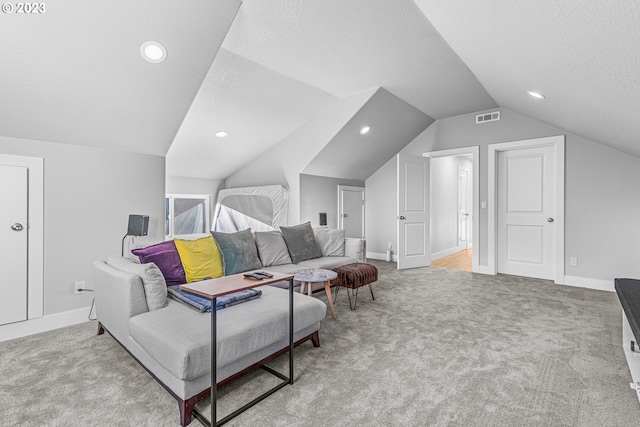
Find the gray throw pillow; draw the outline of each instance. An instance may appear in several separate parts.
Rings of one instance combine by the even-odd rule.
[[[255,239],[259,257],[264,267],[288,264],[292,263],[287,247],[282,235],[280,231],[266,231],[262,232],[255,232]]]
[[[247,271],[262,268],[262,263],[258,257],[255,243],[250,229],[246,229],[238,232],[233,233],[211,232],[212,235],[222,255],[225,276]]]
[[[330,229],[326,227],[316,227],[314,230],[316,240],[321,249],[323,256],[345,256],[345,230],[341,229]]]
[[[302,261],[310,259],[318,258],[322,256],[322,252],[316,241],[310,222],[294,226],[280,226],[281,231],[293,263],[297,264]]]

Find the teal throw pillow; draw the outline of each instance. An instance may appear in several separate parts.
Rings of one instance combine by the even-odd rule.
[[[222,255],[225,276],[247,271],[262,268],[262,263],[258,257],[255,243],[250,229],[246,229],[238,232],[233,233],[211,232],[215,241],[219,248]]]

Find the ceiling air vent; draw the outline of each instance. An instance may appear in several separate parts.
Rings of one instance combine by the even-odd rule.
[[[488,113],[477,115],[476,116],[476,124],[478,124],[500,120],[500,113],[501,112],[498,111],[494,112]]]

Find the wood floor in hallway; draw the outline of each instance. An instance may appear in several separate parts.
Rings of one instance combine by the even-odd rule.
[[[471,272],[472,270],[472,248],[432,261],[431,266],[452,269]]]

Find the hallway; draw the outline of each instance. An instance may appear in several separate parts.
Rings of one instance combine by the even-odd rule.
[[[472,272],[472,248],[432,261],[431,266],[458,270]]]

